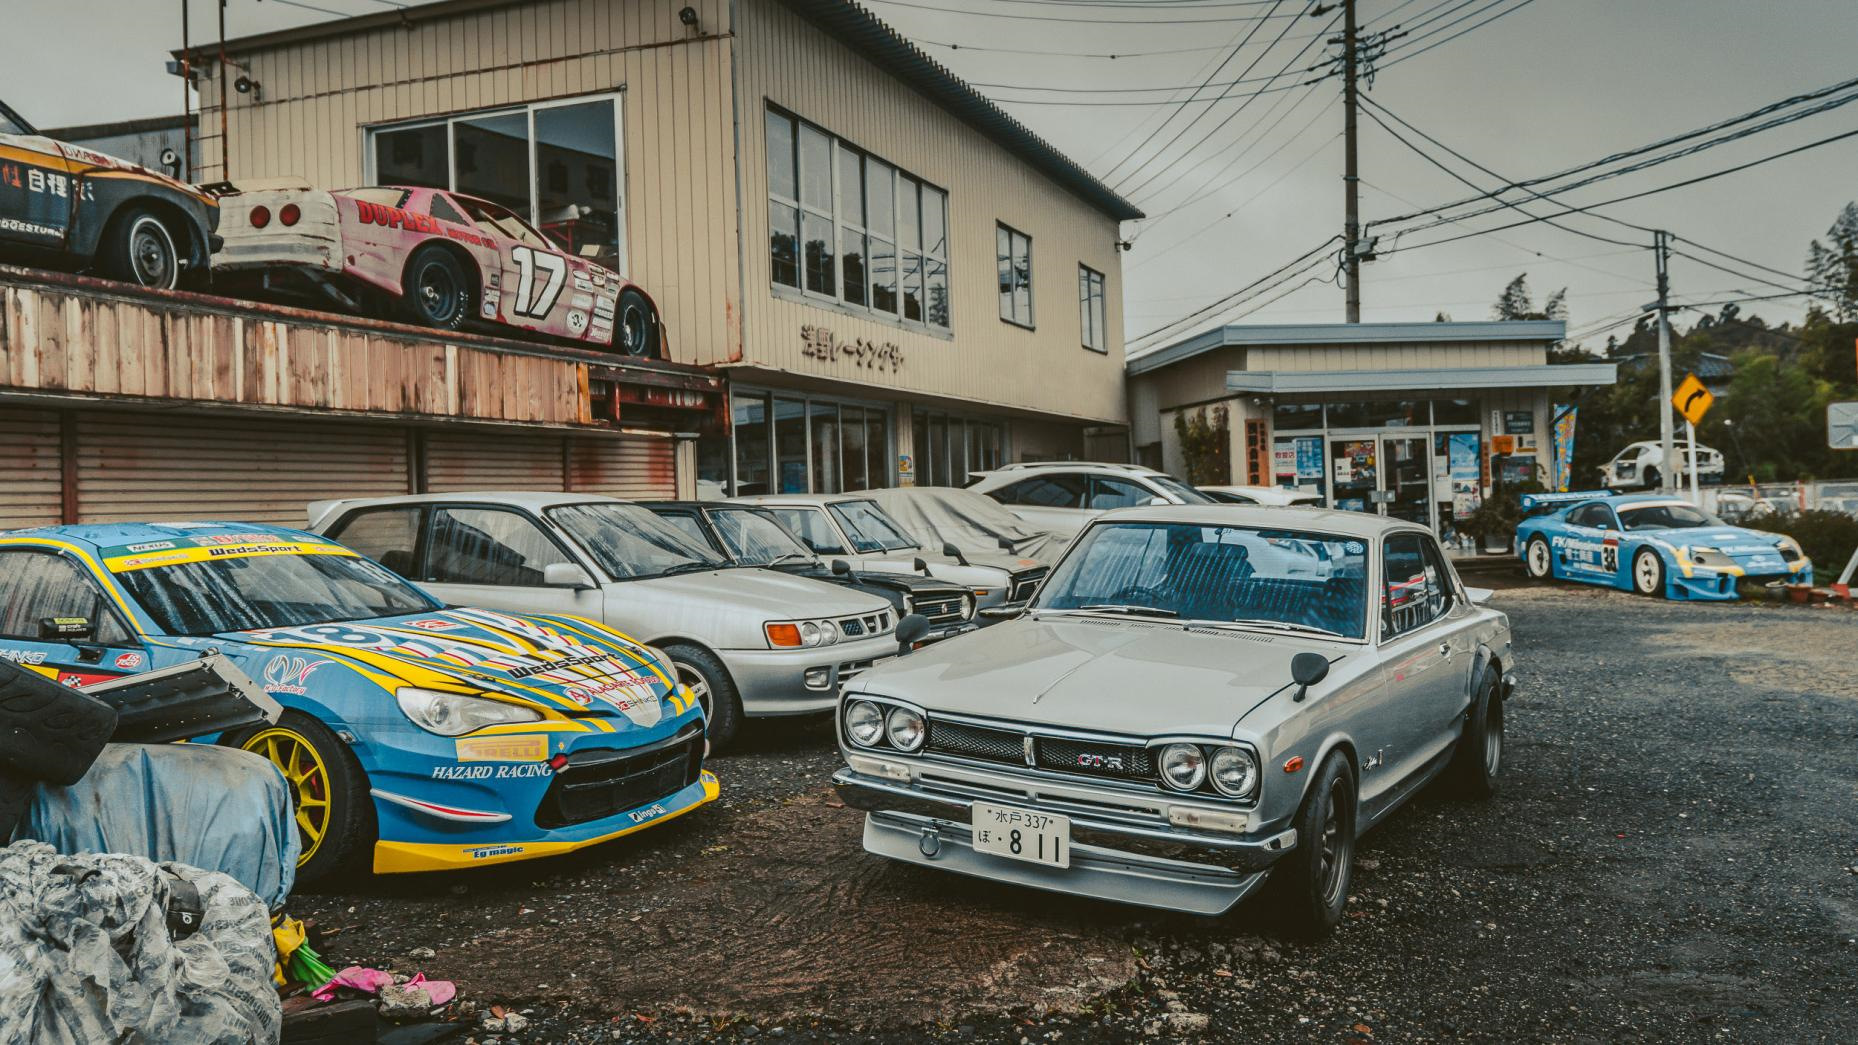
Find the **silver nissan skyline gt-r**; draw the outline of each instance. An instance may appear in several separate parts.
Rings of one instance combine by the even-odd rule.
[[[1267,883],[1295,924],[1318,934],[1338,924],[1348,894],[1356,838],[1438,775],[1468,797],[1488,797],[1502,768],[1504,703],[1514,684],[1510,622],[1463,586],[1432,533],[1421,526],[1364,514],[1220,505],[1135,507],[1103,514],[1079,535],[1022,616],[860,675],[842,695],[837,729],[846,764],[833,779],[846,804],[866,811],[864,848],[877,855],[994,880],[1098,898],[1215,916]]]

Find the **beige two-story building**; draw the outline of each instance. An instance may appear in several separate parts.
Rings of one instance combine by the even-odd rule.
[[[731,425],[680,446],[681,486],[708,494],[861,489],[901,484],[960,484],[970,471],[1014,460],[1126,454],[1119,223],[1140,213],[851,0],[453,0],[229,42],[225,69],[214,46],[191,56],[207,75],[200,97],[217,104],[215,77],[239,77],[223,120],[211,104],[204,112],[200,181],[300,176],[330,189],[368,183],[434,185],[508,204],[568,249],[597,256],[645,287],[661,306],[672,360],[714,368],[729,377]]]

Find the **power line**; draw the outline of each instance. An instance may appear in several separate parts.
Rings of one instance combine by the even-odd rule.
[[[1340,131],[1321,142],[1298,162],[1286,170],[1271,182],[1219,217],[1204,224],[1193,233],[1129,267],[1136,268],[1149,264],[1199,238],[1263,198],[1274,188],[1321,153],[1328,145],[1340,137]]]
[[[1146,26],[1151,25],[1201,25],[1252,22],[1262,23],[1273,18],[1294,18],[1294,15],[1270,14],[1196,19],[1168,18],[1113,19],[1050,15],[1040,15],[958,9],[907,0],[868,0],[890,6],[927,10],[942,14],[1028,21],[1114,25]],[[1268,0],[1275,6],[1280,0]]]
[[[1171,140],[1147,160],[1119,180],[1120,191],[1126,196],[1132,196],[1160,176],[1166,168],[1159,170],[1138,182],[1129,184],[1145,168],[1158,163],[1163,155],[1187,133],[1192,121]],[[1246,99],[1180,154],[1182,160],[1228,125],[1249,107],[1255,97]],[[1281,41],[1293,23],[1286,23],[1285,29],[1259,53],[1241,75],[1249,74]],[[1280,75],[1298,61],[1309,50],[1310,44],[1306,44],[1287,60],[1279,71]],[[1203,111],[1195,120],[1208,115],[1208,111]]]
[[[957,51],[969,51],[1055,57],[1115,60],[1160,56],[1170,56],[1227,49],[1224,44],[1184,48],[1171,48],[1143,51],[1119,52],[1078,52],[996,47],[912,38],[915,44],[942,47]]]
[[[1215,195],[1227,186],[1236,182],[1258,169],[1315,126],[1329,111],[1334,101],[1333,97],[1294,133],[1285,139],[1274,149],[1244,171],[1218,184],[1213,185],[1236,165],[1260,143],[1287,117],[1316,94],[1312,92],[1301,99],[1261,133],[1258,137],[1232,157],[1225,165],[1202,182],[1183,202],[1156,215],[1154,221]],[[1203,160],[1194,170],[1207,161]],[[1244,138],[1235,139],[1235,144]]]
[[[1382,65],[1382,69],[1389,68],[1411,58],[1415,58],[1437,47],[1450,42],[1509,15],[1533,2],[1533,0],[1522,0],[1517,4],[1455,34],[1415,50],[1411,49],[1413,45],[1430,38],[1458,23],[1490,9],[1486,7],[1438,29],[1433,32],[1413,39],[1397,51],[1398,56]],[[1499,6],[1494,2],[1491,7]]]
[[[1805,280],[1796,277],[1793,285],[1777,282],[1772,279],[1737,270],[1721,264],[1686,252],[1673,250],[1672,254],[1716,270],[1782,290],[1794,290],[1807,285]]]
[[[1754,110],[1698,128],[1618,152],[1546,175],[1520,182],[1510,182],[1494,190],[1410,213],[1395,216],[1370,223],[1376,225],[1407,221],[1493,198],[1512,189],[1528,187],[1558,180],[1688,141],[1790,108],[1803,103],[1831,97],[1858,85],[1858,77],[1769,104]]]
[[[1291,278],[1324,259],[1324,251],[1342,237],[1333,235],[1322,243],[1275,270],[1195,311],[1131,339],[1132,342],[1144,341],[1163,333],[1193,322],[1198,319],[1227,307],[1236,300],[1277,278]]]
[[[1858,128],[1824,138],[1781,152],[1761,157],[1733,167],[1634,193],[1577,207],[1556,203],[1567,208],[1563,212],[1549,217],[1562,217],[1572,214],[1585,213],[1599,207],[1613,205],[1709,181],[1830,144],[1858,136]],[[1530,224],[1543,219],[1532,218],[1479,231],[1411,245],[1400,250],[1439,245]]]

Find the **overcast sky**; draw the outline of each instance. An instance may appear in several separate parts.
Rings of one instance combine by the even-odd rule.
[[[1126,327],[1132,338],[1240,288],[1341,231],[1342,118],[1337,81],[1177,108],[1178,93],[1065,93],[1028,88],[1169,88],[1203,82],[1249,32],[1254,35],[1211,80],[1256,79],[1317,62],[1329,16],[1302,17],[1311,0],[869,0],[868,7],[974,84],[1039,133],[1138,203],[1154,217],[1125,227]],[[1510,179],[1545,174],[1854,76],[1858,4],[1848,0],[1524,0],[1358,0],[1366,29],[1417,25],[1408,40],[1394,42],[1368,97],[1428,134]],[[0,96],[40,126],[115,120],[178,111],[180,84],[162,71],[167,50],[180,42],[180,0],[64,0],[56,4],[9,3],[8,61],[0,64]],[[1364,320],[1484,319],[1505,282],[1525,271],[1538,295],[1566,285],[1574,330],[1620,316],[1652,298],[1651,252],[1604,243],[1538,224],[1436,247],[1403,251],[1364,266]],[[1675,233],[1764,265],[1798,273],[1807,246],[1858,193],[1858,137],[1699,185],[1606,208],[1602,213]],[[1459,198],[1470,192],[1363,117],[1361,133],[1362,211],[1368,221]],[[1858,104],[1567,195],[1581,205],[1701,175],[1858,127]],[[1247,322],[1341,321],[1342,291],[1317,282],[1244,317]],[[1672,287],[1681,300],[1704,301],[1775,289],[1676,258]],[[228,30],[236,36],[329,17],[275,0],[229,0]],[[346,15],[384,11],[393,0],[303,0]],[[1797,319],[1798,301],[1745,304],[1745,313]],[[1616,239],[1648,238],[1589,217],[1568,224]],[[216,10],[211,0],[192,0],[196,38],[207,33]],[[1289,76],[1219,89],[1229,94],[1301,82]],[[1032,105],[1005,101],[1166,102],[1162,105]],[[1516,10],[1420,54],[1414,52],[1509,8]],[[1447,226],[1410,235],[1402,245],[1465,230]],[[1479,218],[1474,228],[1518,219],[1509,212]]]

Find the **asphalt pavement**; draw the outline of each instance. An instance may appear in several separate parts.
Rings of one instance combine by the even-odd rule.
[[[1494,596],[1515,622],[1520,684],[1508,711],[1508,774],[1493,801],[1469,804],[1425,793],[1364,839],[1346,920],[1333,937],[1312,945],[1285,936],[1256,901],[1217,921],[1068,899],[883,863],[858,849],[859,815],[830,798],[830,725],[817,720],[751,727],[743,748],[715,760],[725,799],[682,821],[568,858],[459,874],[373,880],[292,903],[333,931],[325,957],[456,979],[475,1041],[837,1040],[1116,1041],[1161,1038],[1262,1041],[1599,1040],[1847,1041],[1858,1023],[1858,612],[1817,606],[1669,604],[1592,588],[1519,587]],[[474,1021],[493,1002],[528,1017],[519,1035],[485,1033]]]

